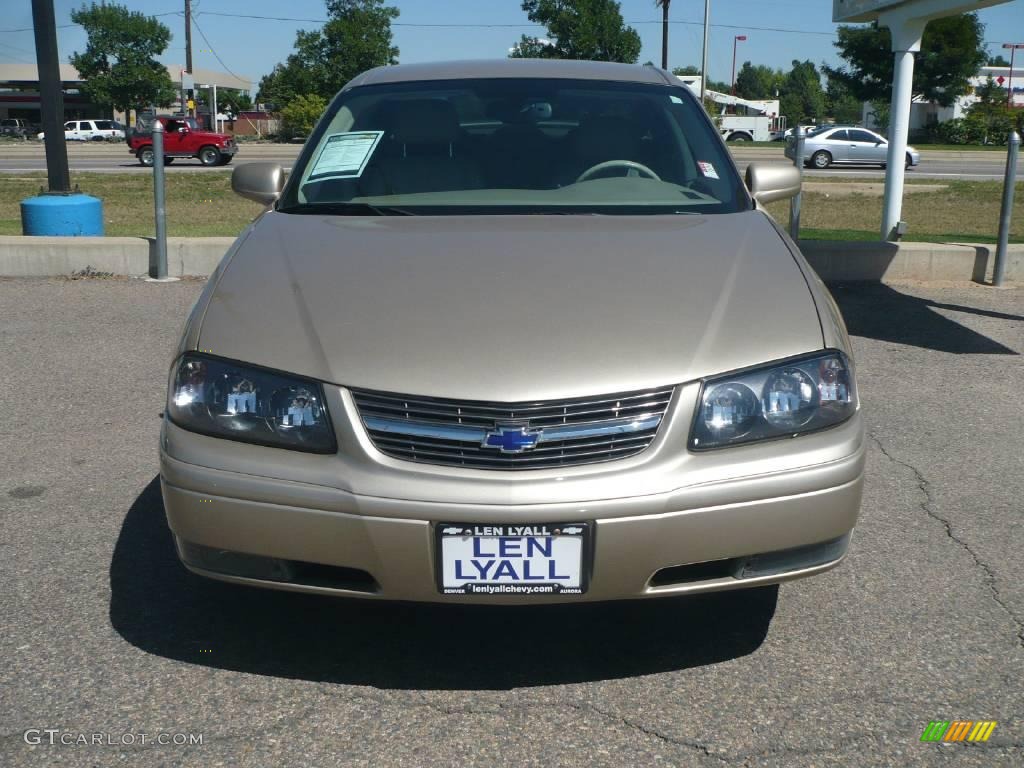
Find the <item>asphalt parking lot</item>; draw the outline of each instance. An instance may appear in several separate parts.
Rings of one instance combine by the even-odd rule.
[[[854,337],[861,393],[871,441],[863,514],[847,562],[828,574],[775,589],[625,604],[503,609],[361,603],[227,586],[190,576],[176,562],[159,498],[156,445],[167,369],[184,315],[201,288],[199,281],[160,285],[131,280],[0,280],[0,613],[0,765],[377,766],[1019,766],[1024,764],[1024,538],[1024,290],[965,285],[839,286],[834,290]],[[985,744],[931,744],[918,740],[931,720],[995,720],[999,723]],[[160,734],[202,736],[202,744],[152,744]],[[79,735],[101,734],[101,744],[80,743]]]

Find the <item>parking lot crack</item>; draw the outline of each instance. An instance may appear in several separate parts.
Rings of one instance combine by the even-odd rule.
[[[1007,615],[1015,626],[1017,644],[1024,648],[1024,621],[1013,612],[1000,593],[993,569],[979,557],[966,540],[956,534],[949,519],[942,516],[934,509],[934,501],[930,488],[930,483],[919,469],[913,465],[894,456],[872,431],[867,434],[883,455],[891,462],[910,471],[913,475],[924,499],[919,506],[928,516],[941,524],[947,537],[965,551],[983,574],[983,581],[990,592],[993,600]]]
[[[729,760],[722,756],[712,753],[709,746],[700,742],[676,738],[665,734],[655,729],[616,713],[603,710],[590,704],[583,705],[566,702],[567,706],[580,710],[589,710],[611,721],[670,745],[695,750],[712,759],[724,764],[730,764]]]

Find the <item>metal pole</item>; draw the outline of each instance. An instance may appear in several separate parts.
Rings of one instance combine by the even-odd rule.
[[[705,0],[703,39],[701,74],[701,83],[700,96],[703,103],[705,95],[707,79],[708,61],[710,18],[710,4],[711,0]]]
[[[186,53],[186,69],[190,76],[193,72],[192,53],[191,18],[191,0],[185,0],[185,31]],[[191,102],[194,98],[194,91],[191,87],[187,92],[188,101]],[[192,108],[188,108],[187,112],[188,116],[192,117],[196,116]]]
[[[164,159],[164,125],[158,120],[154,120],[152,131],[154,159],[155,238],[156,252],[156,279],[167,279],[166,209],[165,198]]]
[[[1005,48],[1010,48],[1010,78],[1007,82],[1007,106],[1014,106],[1014,55],[1021,46],[1015,43],[1005,43],[1001,46]]]
[[[1016,178],[1016,168],[1021,140],[1020,135],[1015,131],[1011,131],[1008,141],[1007,163],[1005,176],[999,227],[998,242],[995,259],[993,278],[993,286],[1001,287],[1005,278],[1006,258]]]
[[[64,105],[57,44],[53,0],[32,0],[32,9],[38,73],[40,88],[40,103],[47,167],[48,189],[50,193],[67,193],[71,190],[64,131]]]
[[[789,231],[791,238],[795,241],[799,240],[802,199],[802,191],[790,199],[790,220]],[[803,167],[803,156],[805,140],[804,129],[799,123],[794,130],[794,164],[800,173],[802,183]]]
[[[217,84],[212,84],[212,116],[213,129],[216,133],[220,131],[217,118],[218,111],[217,98]]]
[[[663,0],[662,5],[662,68],[668,70],[668,53],[669,31],[669,8],[671,0]]]

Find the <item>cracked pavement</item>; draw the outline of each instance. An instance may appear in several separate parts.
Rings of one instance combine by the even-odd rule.
[[[157,285],[127,280],[0,280],[0,503],[0,659],[0,765],[63,766],[494,766],[1016,766],[1024,764],[1024,490],[1024,291],[964,285],[835,286],[834,291],[851,329],[870,446],[861,520],[847,562],[828,574],[773,589],[636,603],[505,609],[371,604],[232,587],[187,575],[174,559],[158,495],[156,443],[167,368],[182,320],[202,283]],[[202,733],[202,745],[26,745],[23,733],[30,728],[92,734]],[[999,723],[987,744],[922,744],[918,738],[929,720],[994,719]]]

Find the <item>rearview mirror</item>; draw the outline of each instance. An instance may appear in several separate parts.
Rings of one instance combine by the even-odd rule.
[[[233,191],[237,194],[265,205],[269,205],[277,199],[283,189],[285,179],[283,167],[278,163],[261,162],[240,165],[234,169],[231,182]]]
[[[762,205],[775,201],[795,197],[801,190],[801,172],[794,166],[790,165],[762,163],[751,163],[746,169],[746,184],[751,194],[758,204]]]

